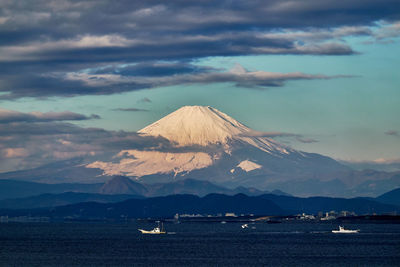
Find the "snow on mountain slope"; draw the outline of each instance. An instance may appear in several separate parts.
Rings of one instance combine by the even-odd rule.
[[[154,151],[123,150],[117,156],[123,158],[117,163],[96,161],[86,166],[89,168],[95,168],[102,169],[106,175],[118,175],[135,176],[139,177],[159,173],[173,173],[175,174],[194,170],[204,168],[212,164],[213,160],[209,154],[201,152],[171,153]]]
[[[179,146],[189,146],[196,145],[205,146],[213,144],[221,144],[228,149],[229,147],[228,142],[234,140],[240,140],[258,148],[268,153],[281,153],[286,154],[290,153],[290,149],[283,146],[268,138],[257,137],[258,133],[242,124],[224,113],[214,108],[207,106],[185,106],[170,114],[137,132],[145,135],[156,136],[161,136],[175,143]]]
[[[249,172],[253,170],[261,168],[262,166],[258,164],[248,160],[246,160],[241,162],[236,166],[247,172]]]

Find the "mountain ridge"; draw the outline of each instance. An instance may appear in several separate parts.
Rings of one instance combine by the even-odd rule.
[[[190,194],[202,196],[212,193],[220,193],[230,195],[241,193],[251,196],[259,195],[267,193],[272,193],[280,195],[289,195],[284,192],[277,190],[270,192],[263,191],[253,188],[238,187],[234,189],[229,189],[212,183],[207,181],[200,181],[191,179],[175,181],[165,184],[142,184],[134,181],[127,177],[117,176],[103,184],[49,184],[24,181],[6,180],[0,180],[0,209],[2,203],[9,201],[18,201],[25,198],[28,203],[34,197],[42,195],[60,195],[66,193],[85,194],[115,195],[126,195],[146,197],[152,197],[176,194]]]
[[[381,202],[383,203],[395,205],[400,206],[400,188],[396,188],[377,197],[376,199]]]

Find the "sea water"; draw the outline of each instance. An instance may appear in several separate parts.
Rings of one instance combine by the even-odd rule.
[[[348,224],[344,226],[349,229],[361,229],[359,234],[334,234],[330,231],[338,228],[338,223],[322,223],[310,222],[306,223],[292,222],[276,224],[256,223],[243,230],[240,223],[182,223],[178,224],[163,223],[169,234],[161,235],[143,235],[136,229],[141,228],[150,230],[157,225],[153,223],[141,222],[129,222],[126,223],[0,223],[0,266],[160,266],[295,266],[400,266],[400,224]]]

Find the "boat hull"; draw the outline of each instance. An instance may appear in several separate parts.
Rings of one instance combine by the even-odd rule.
[[[150,230],[137,229],[143,234],[166,234],[166,232],[164,231],[154,231],[152,230],[148,231]]]
[[[342,231],[338,230],[332,230],[332,234],[333,233],[348,234],[359,233],[359,230],[346,230]]]

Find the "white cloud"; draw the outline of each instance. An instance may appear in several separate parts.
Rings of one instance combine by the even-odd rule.
[[[145,17],[154,16],[166,10],[166,7],[163,5],[157,5],[155,6],[150,7],[146,8],[143,8],[133,12],[132,15],[132,16],[139,17]]]
[[[384,40],[384,39],[400,37],[400,21],[398,21],[394,23],[382,23],[382,26],[375,31],[374,33],[374,37],[378,40]]]

